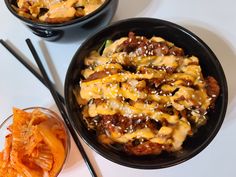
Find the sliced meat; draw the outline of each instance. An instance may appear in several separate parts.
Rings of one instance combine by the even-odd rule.
[[[183,49],[175,46],[174,46],[170,48],[169,53],[171,55],[180,56],[184,56],[184,52]]]
[[[99,127],[103,127],[103,129],[102,131],[106,130],[106,131],[111,133],[114,129],[118,129],[120,133],[124,134],[126,133],[133,132],[139,129],[142,129],[146,127],[149,128],[154,131],[158,130],[161,126],[160,123],[155,121],[151,119],[147,119],[145,116],[141,116],[130,118],[117,114],[113,115],[108,115],[100,116],[100,118]]]
[[[128,37],[128,39],[124,41],[121,45],[118,46],[117,51],[121,52],[120,51],[126,52],[128,53],[133,52],[137,49],[138,45],[138,40],[133,32],[129,32]]]
[[[211,97],[211,106],[214,106],[215,101],[219,95],[220,91],[220,88],[217,81],[216,81],[214,77],[210,76],[208,76],[205,81],[206,81],[206,87],[208,96]]]
[[[182,49],[175,46],[170,45],[167,41],[156,42],[151,40],[149,40],[145,37],[136,37],[134,32],[129,32],[128,39],[123,42],[120,46],[118,46],[117,52],[125,52],[129,53],[133,52],[134,53],[138,56],[163,56],[167,55],[184,56],[184,53]]]
[[[145,155],[156,154],[156,155],[161,153],[162,151],[162,145],[161,145],[157,143],[153,143],[149,141],[145,142],[144,142],[140,144],[136,145],[135,144],[134,142],[130,142],[124,145],[124,150],[128,153],[134,155]]]

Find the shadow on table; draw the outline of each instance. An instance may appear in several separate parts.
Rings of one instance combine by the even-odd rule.
[[[69,169],[75,168],[79,168],[77,167],[85,163],[76,145],[71,136],[71,145],[70,152],[64,167],[63,170],[64,171],[71,170]],[[98,176],[101,176],[101,173],[98,166],[97,167],[96,161],[93,154],[91,149],[87,147],[85,146],[87,145],[83,145],[84,149],[85,148],[87,156],[89,157],[91,164],[92,164],[95,171]],[[82,140],[81,141],[82,143]],[[86,168],[86,165],[85,166]]]
[[[45,65],[45,68],[48,67],[50,73],[47,74],[51,76],[52,76],[52,83],[54,83],[56,90],[60,93],[64,93],[64,87],[62,82],[60,78],[57,70],[54,63],[53,64],[53,60],[46,46],[44,41],[42,40],[40,40],[39,43],[40,48],[42,52],[43,57],[42,60],[45,60],[47,65],[46,67]]]
[[[74,168],[80,168],[78,167],[82,165],[85,166],[87,169],[87,167],[83,158],[80,153],[80,152],[77,147],[72,137],[70,138],[71,142],[71,145],[69,153],[64,166],[63,169],[64,172],[69,171]],[[101,173],[99,168],[97,164],[91,149],[84,143],[83,144],[83,140],[80,139],[80,141],[82,144],[91,163],[92,164],[95,171],[97,175],[97,176],[101,176]],[[50,105],[49,108],[50,109],[56,112],[56,113],[60,115],[59,111],[56,105],[54,104],[55,105]],[[78,137],[80,136],[78,135],[77,135]]]
[[[235,99],[236,91],[236,76],[235,78],[236,72],[236,54],[232,46],[233,46],[227,39],[223,38],[220,33],[216,33],[217,29],[213,29],[215,28],[206,24],[202,24],[202,22],[196,22],[192,21],[188,23],[184,22],[180,23],[178,23],[188,29],[200,37],[212,50],[216,55],[222,66],[227,80],[229,94],[228,97],[228,105],[227,112],[226,121],[229,122],[231,113],[233,112]]]
[[[39,41],[39,45],[41,49],[44,52],[42,52],[47,64],[47,66],[49,69],[50,75],[51,75],[53,80],[52,81],[57,89],[59,91],[63,91],[63,85],[60,79],[57,71],[53,62],[53,61],[45,44],[43,40]],[[82,164],[85,163],[75,143],[74,142],[72,136],[71,139],[71,146],[68,158],[67,158],[63,171],[65,171],[71,168],[77,167]],[[83,146],[86,150],[86,152],[98,176],[102,176],[100,175],[100,171],[96,163],[92,153],[92,150],[87,147],[86,149],[86,145],[83,145]],[[50,108],[51,109],[58,113],[60,116],[60,114],[56,105],[51,105]],[[81,142],[82,144],[82,140],[80,140]]]
[[[112,21],[114,22],[121,19],[130,18],[135,17],[142,16],[142,12],[143,12],[146,10],[148,10],[150,14],[155,10],[155,12],[158,8],[158,7],[162,1],[162,0],[126,0],[120,0],[119,3],[118,7],[117,12]],[[155,5],[155,8],[149,8],[152,3],[154,7]],[[153,4],[154,3],[156,4]]]
[[[92,34],[93,34],[100,29],[104,27],[104,25],[102,22],[101,24],[99,23],[94,22],[94,23],[88,25],[80,28],[78,29],[73,29],[69,30],[69,29],[64,33],[63,34],[62,38],[56,41],[53,41],[53,42],[65,44],[68,43],[81,43],[86,39]],[[110,22],[105,22],[104,22],[106,24]],[[109,20],[107,19],[105,19],[105,21]]]

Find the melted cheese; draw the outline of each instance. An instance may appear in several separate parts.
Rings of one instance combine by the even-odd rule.
[[[117,136],[111,135],[111,138],[115,141],[119,142],[120,143],[126,143],[131,140],[134,139],[144,138],[148,140],[154,137],[155,135],[155,133],[148,128],[143,128],[145,129],[139,129],[131,133],[127,133],[122,135],[120,134]]]
[[[172,92],[177,88],[181,88],[174,97],[168,96],[164,96],[156,94],[148,94],[142,91],[137,90],[136,87],[132,87],[127,83],[122,83],[122,85],[120,88],[118,83],[105,83],[107,82],[111,82],[111,81],[115,82],[119,81],[121,82],[126,80],[126,78],[150,78],[153,76],[147,74],[141,75],[119,74],[115,74],[117,75],[108,76],[108,78],[99,79],[87,82],[85,82],[81,83],[81,89],[80,94],[82,98],[87,100],[96,99],[113,99],[117,97],[121,97],[128,98],[134,101],[136,101],[139,99],[143,99],[148,98],[152,100],[156,101],[160,103],[166,103],[170,102],[171,97],[172,101],[179,98],[180,97],[185,95],[185,98],[188,99],[193,95],[194,90],[190,88],[186,87],[181,87],[182,81],[178,80],[174,83],[178,86],[164,85],[161,87],[163,91],[168,92]],[[207,95],[203,92],[199,93],[197,91],[194,95],[203,95],[199,98],[203,97],[202,101],[203,100],[207,99]],[[187,106],[187,107],[191,107],[194,103],[192,103],[191,106]],[[133,77],[129,77],[129,75],[131,76]]]
[[[98,65],[103,65],[108,63],[115,62],[122,65],[129,65],[138,67],[143,66],[154,66],[159,67],[172,68],[174,69],[178,67],[178,65],[180,58],[172,55],[168,56],[159,56],[135,57],[129,58],[129,60],[127,63],[127,56],[124,52],[122,53],[115,53],[111,55],[108,57],[101,56],[97,57],[90,56],[85,59],[85,62],[86,66],[89,62],[89,64],[97,66]]]
[[[205,90],[197,90],[197,91],[191,88],[185,87],[180,87],[178,91],[175,94],[175,95],[170,98],[171,104],[172,102],[173,107],[179,111],[181,111],[185,109],[185,108],[190,109],[191,109],[191,107],[195,105],[199,105],[203,110],[206,110],[208,106],[209,108],[210,102],[210,100],[209,100]]]
[[[115,83],[124,82],[128,80],[129,79],[152,79],[154,78],[159,79],[163,79],[166,74],[164,71],[157,71],[156,73],[146,74],[141,74],[125,73],[121,73],[110,75],[107,76],[103,78],[81,83],[81,87],[88,86],[88,85],[93,86],[99,83],[105,84],[108,83]]]
[[[181,119],[178,123],[176,128],[174,130],[172,138],[173,136],[173,141],[172,143],[174,152],[175,151],[181,149],[181,147],[188,134],[191,129],[191,127],[189,123],[188,123],[186,119]]]
[[[120,114],[126,117],[141,116],[146,116],[157,121],[161,121],[165,120],[171,124],[173,124],[177,122],[178,120],[178,116],[176,115],[171,115],[164,113],[160,111],[154,110],[156,109],[152,106],[147,105],[149,104],[134,104],[134,106],[131,106],[127,103],[123,103],[115,99],[110,99],[112,100],[106,100],[106,102],[98,105],[94,104],[89,104],[88,112],[90,117],[94,117],[98,115],[111,115]]]

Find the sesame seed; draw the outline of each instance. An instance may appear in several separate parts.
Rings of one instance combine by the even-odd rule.
[[[108,124],[112,121],[109,120],[105,122],[107,123],[105,124]]]
[[[151,91],[152,95],[153,94],[157,93],[156,89],[155,91]]]

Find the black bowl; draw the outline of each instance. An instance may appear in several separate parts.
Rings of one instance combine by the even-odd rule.
[[[227,106],[228,94],[227,85],[223,69],[216,56],[206,44],[198,37],[191,32],[180,26],[167,21],[157,19],[145,18],[138,18],[134,19],[129,19],[117,22],[106,28],[98,32],[84,42],[74,55],[67,72],[65,83],[65,97],[67,110],[74,127],[78,133],[89,146],[104,157],[116,163],[130,167],[144,169],[155,169],[173,166],[181,163],[193,157],[203,150],[213,139],[219,130],[223,122]],[[190,55],[194,55],[198,57],[203,71],[204,76],[213,76],[219,83],[221,91],[219,96],[215,104],[215,108],[208,112],[209,119],[206,125],[202,126],[194,136],[187,138],[183,145],[183,149],[181,151],[174,153],[164,153],[160,155],[144,156],[139,157],[137,156],[127,155],[126,153],[112,149],[107,149],[97,141],[96,135],[87,130],[86,126],[83,121],[81,113],[72,91],[75,86],[79,83],[81,76],[80,72],[83,67],[84,58],[90,53],[90,51],[98,49],[103,43],[105,41],[109,39],[117,39],[123,36],[127,36],[129,31],[133,31],[137,35],[142,35],[147,37],[158,36],[172,42],[177,46],[183,48],[186,54]]]
[[[74,19],[63,23],[53,24],[38,22],[33,21],[29,19],[25,18],[21,16],[16,12],[12,6],[12,4],[16,5],[16,0],[5,0],[5,3],[10,12],[26,25],[34,34],[46,40],[53,41],[60,39],[63,37],[67,37],[69,35],[74,34],[74,36],[79,36],[81,32],[80,31],[84,30],[88,31],[97,28],[105,26],[110,22],[114,15],[116,11],[118,4],[118,0],[106,0],[105,3],[93,12],[83,17]]]

